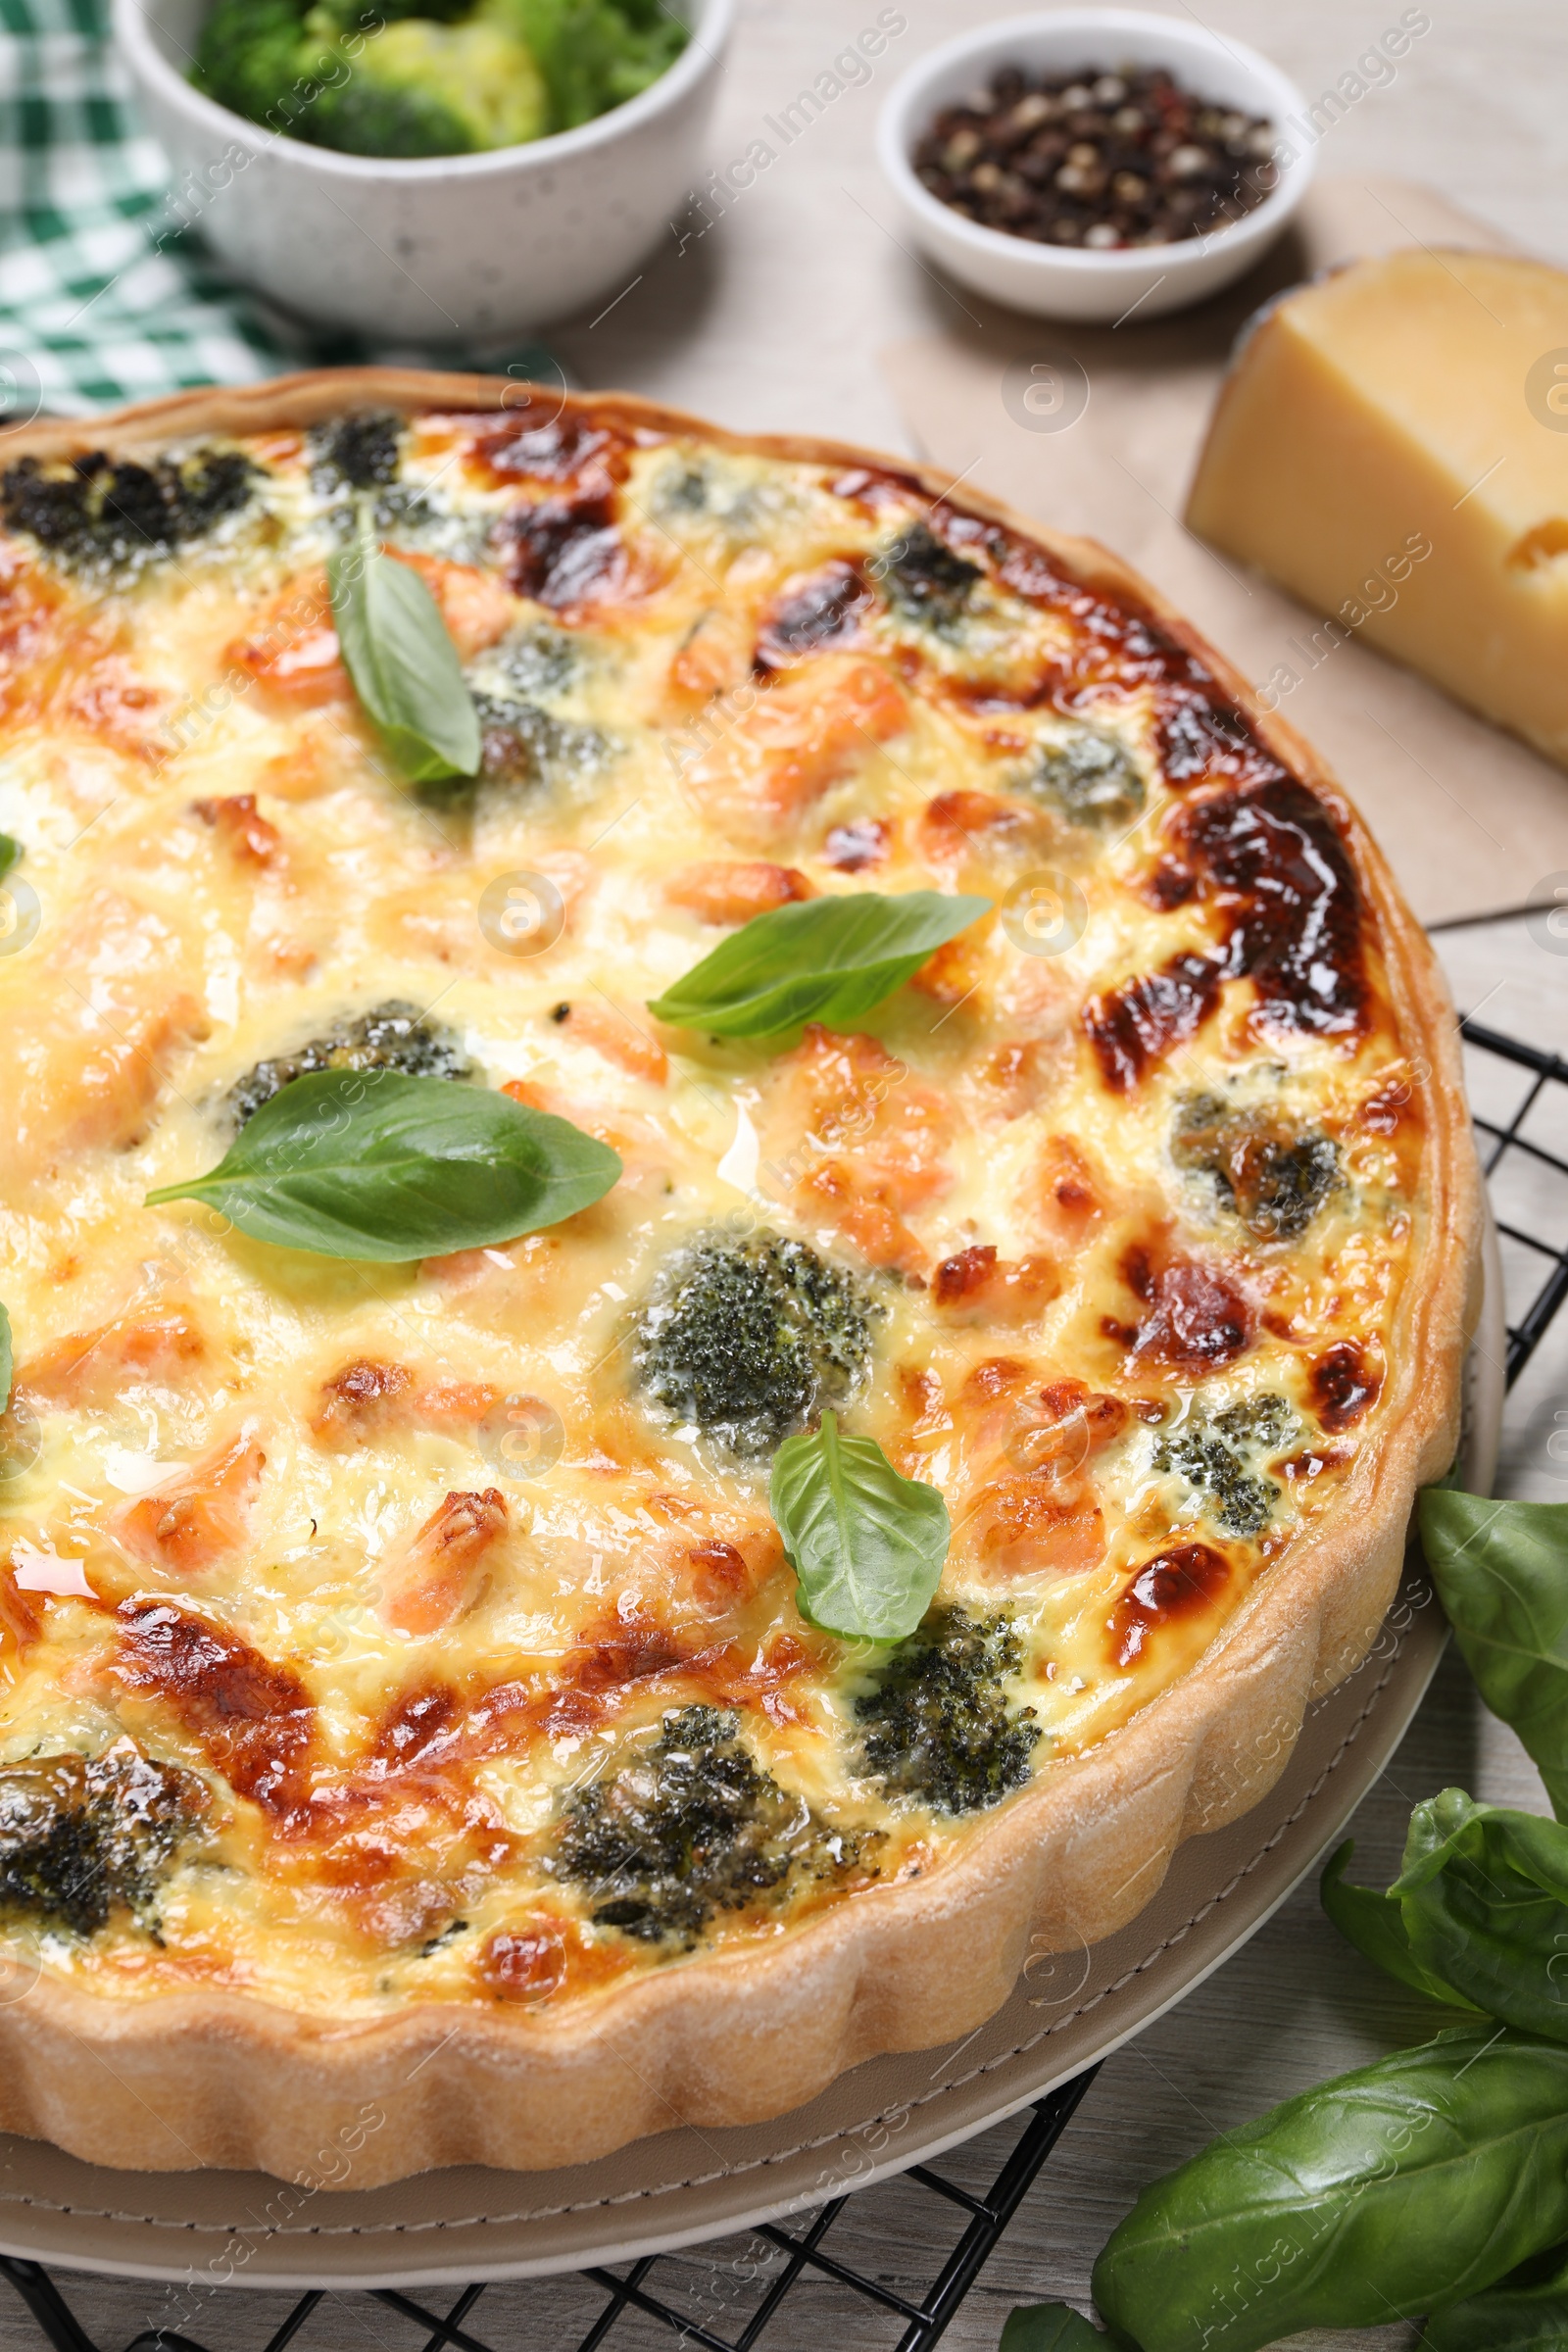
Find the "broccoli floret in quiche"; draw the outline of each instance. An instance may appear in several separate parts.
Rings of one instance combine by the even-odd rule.
[[[180,460],[161,459],[150,465],[116,460],[99,450],[69,464],[42,465],[35,457],[24,457],[0,477],[0,511],[8,527],[28,533],[69,565],[119,570],[170,553],[209,532],[221,519],[247,507],[263,474],[241,452],[205,447]]]
[[[1238,1216],[1252,1234],[1263,1240],[1296,1240],[1342,1182],[1339,1146],[1321,1131],[1298,1132],[1264,1107],[1235,1105],[1216,1094],[1204,1092],[1185,1096],[1176,1104],[1171,1149],[1176,1164],[1183,1172],[1212,1178],[1217,1206]]]
[[[1279,1482],[1260,1474],[1255,1465],[1278,1451],[1295,1426],[1295,1416],[1285,1396],[1269,1391],[1242,1400],[1208,1419],[1194,1420],[1157,1441],[1153,1460],[1156,1471],[1175,1472],[1204,1500],[1210,1517],[1220,1531],[1245,1539],[1256,1537],[1268,1522],[1282,1492]]]
[[[99,1758],[65,1752],[0,1768],[0,1912],[22,1912],[42,1926],[92,1936],[118,1908],[145,1917],[169,1864],[209,1808],[207,1790],[197,1776],[181,1768],[152,1761],[125,1740]]]
[[[622,748],[600,728],[560,717],[541,705],[571,687],[583,667],[584,653],[568,634],[546,625],[519,629],[480,656],[466,673],[481,728],[481,777],[487,781],[535,785],[569,785],[593,780],[614,762]]]
[[[825,1407],[843,1408],[858,1395],[870,1370],[875,1306],[856,1277],[822,1259],[807,1244],[765,1232],[741,1242],[705,1234],[681,1248],[663,1264],[639,1320],[634,1354],[635,1375],[647,1397],[679,1422],[694,1426],[736,1458],[753,1461],[770,1455],[784,1440],[813,1425]]]
[[[484,674],[494,698],[501,703],[516,699],[532,704],[550,701],[573,685],[585,665],[585,648],[580,636],[546,623],[530,623],[512,632],[484,657]]]
[[[314,487],[328,493],[344,488],[363,491],[382,488],[397,481],[400,466],[404,419],[387,412],[359,412],[332,420],[313,435],[311,443],[312,476]]]
[[[655,488],[656,503],[662,512],[678,515],[706,514],[710,509],[710,474],[702,464],[689,458],[683,458],[658,475]]]
[[[600,774],[615,758],[615,748],[601,730],[557,717],[528,701],[475,689],[473,699],[481,729],[481,779],[499,783],[550,784],[581,782]]]
[[[863,1769],[890,1796],[913,1801],[954,1816],[989,1807],[1029,1781],[1036,1740],[1035,1709],[1010,1705],[1007,1685],[1023,1663],[1022,1643],[1006,1615],[975,1616],[958,1604],[933,1608],[918,1632],[895,1650],[871,1687],[854,1700]]]
[[[1148,790],[1131,753],[1116,737],[1086,729],[1043,748],[1037,764],[1023,782],[1023,790],[1043,800],[1070,823],[1084,827],[1105,829],[1128,826],[1143,811]]]
[[[390,1001],[365,1013],[345,1021],[288,1054],[259,1062],[229,1089],[225,1103],[236,1122],[242,1125],[285,1086],[307,1073],[334,1068],[354,1070],[391,1069],[410,1076],[430,1076],[462,1081],[473,1076],[473,1067],[445,1031],[423,1018],[412,1004]]]
[[[867,573],[881,584],[892,608],[902,616],[949,633],[958,624],[983,572],[944,545],[923,521],[908,528],[890,548],[870,562]]]
[[[362,510],[367,510],[376,532],[398,547],[421,548],[446,559],[476,565],[484,563],[490,527],[488,517],[465,513],[438,484],[405,478],[403,460],[409,420],[389,411],[355,412],[321,425],[309,439],[310,484],[326,509],[322,518],[344,540],[355,534]]]
[[[804,1799],[783,1789],[739,1739],[737,1717],[700,1704],[666,1716],[658,1742],[571,1796],[548,1867],[588,1891],[593,1922],[648,1942],[671,1941],[690,1949],[718,1911],[733,1911],[780,1899],[792,1882],[866,1870],[863,1836],[832,1830]]]
[[[781,513],[790,496],[779,483],[762,480],[743,463],[712,452],[674,451],[650,478],[648,494],[652,508],[679,539],[696,524],[705,532],[716,531],[738,547],[765,535],[769,515]]]
[[[1278,1392],[1264,1392],[1241,1399],[1214,1416],[1213,1428],[1232,1446],[1264,1457],[1277,1451],[1296,1428],[1296,1416],[1287,1398]]]

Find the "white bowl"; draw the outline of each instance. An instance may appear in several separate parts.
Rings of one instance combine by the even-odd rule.
[[[998,69],[1014,65],[1034,74],[1159,67],[1205,99],[1270,120],[1283,133],[1289,117],[1304,114],[1304,97],[1286,75],[1255,51],[1172,17],[1113,8],[1071,8],[1015,18],[959,36],[919,59],[888,93],[878,124],[879,159],[917,243],[953,275],[984,295],[1036,315],[1084,321],[1117,320],[1135,308],[1140,320],[1184,307],[1218,290],[1248,270],[1287,226],[1313,176],[1314,149],[1289,140],[1279,155],[1279,183],[1251,214],[1213,232],[1157,247],[1091,251],[1044,245],[970,221],[940,201],[920,182],[909,159],[938,112],[990,83]]]
[[[693,36],[675,65],[644,93],[583,126],[525,146],[445,158],[399,161],[340,154],[252,123],[195,90],[185,76],[210,0],[114,0],[114,31],[149,122],[173,166],[175,206],[169,224],[193,223],[234,273],[289,311],[315,323],[425,346],[488,342],[612,298],[627,288],[700,172],[701,149],[732,19],[732,0],[690,0]]]

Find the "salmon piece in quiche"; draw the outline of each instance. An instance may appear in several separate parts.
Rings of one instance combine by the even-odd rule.
[[[182,1053],[208,1030],[207,1014],[189,986],[186,946],[164,917],[106,885],[79,908],[48,956],[47,971],[9,1023],[11,1160],[17,1175],[41,1175],[62,1152],[125,1148],[135,1141]]]
[[[750,676],[752,664],[752,632],[744,617],[718,610],[702,615],[674,656],[670,665],[666,699],[674,716],[683,717],[700,710],[714,697],[741,687]]]
[[[515,619],[516,606],[511,592],[482,567],[426,555],[410,553],[394,547],[388,550],[394,559],[405,563],[421,578],[435,600],[461,659],[466,662],[503,638]]]
[[[401,1557],[387,1568],[380,1614],[391,1631],[414,1639],[427,1639],[455,1621],[473,1604],[489,1572],[490,1556],[507,1532],[510,1514],[505,1496],[493,1486],[480,1493],[451,1493],[418,1530]]]
[[[702,921],[716,925],[740,925],[784,906],[803,902],[813,895],[811,883],[801,870],[761,860],[706,860],[678,869],[664,883],[664,896],[671,905],[695,913]]]
[[[631,1077],[662,1087],[668,1075],[667,1054],[658,1038],[637,1019],[610,1002],[580,997],[553,1007],[549,1017],[567,1043],[585,1046]]]
[[[1039,1320],[1046,1306],[1060,1293],[1064,1277],[1056,1259],[1035,1254],[1012,1260],[1000,1258],[995,1244],[969,1246],[937,1265],[932,1283],[933,1303],[956,1321],[991,1324],[1025,1324]]]
[[[456,1380],[420,1381],[405,1364],[358,1358],[336,1369],[319,1387],[309,1424],[317,1439],[331,1448],[366,1445],[400,1432],[471,1432],[498,1398],[492,1385]]]
[[[15,1390],[30,1406],[63,1406],[92,1410],[111,1402],[127,1387],[148,1384],[188,1387],[195,1367],[208,1361],[210,1350],[202,1329],[191,1316],[178,1310],[138,1316],[126,1315],[91,1331],[70,1334],[17,1368]]]
[[[906,1219],[939,1200],[954,1180],[945,1153],[957,1128],[956,1108],[944,1091],[920,1080],[873,1037],[840,1034],[809,1023],[797,1050],[780,1057],[766,1098],[762,1130],[767,1180],[786,1183],[808,1218],[838,1227],[854,1250],[871,1263],[916,1273],[927,1263],[928,1251]]]
[[[986,1578],[1004,1583],[1043,1576],[1081,1576],[1099,1565],[1106,1548],[1106,1523],[1093,1473],[1095,1458],[1123,1436],[1133,1415],[1122,1398],[1089,1391],[1081,1381],[1056,1379],[1038,1384],[1012,1380],[1005,1412],[993,1417],[991,1442],[970,1464],[971,1495],[956,1541]]]
[[[224,1557],[245,1547],[249,1526],[249,1509],[259,1487],[268,1456],[253,1433],[248,1430],[211,1457],[174,1478],[167,1486],[124,1506],[113,1520],[113,1534],[123,1548],[147,1563],[174,1574],[201,1575]]]
[[[243,636],[236,638],[226,650],[226,662],[294,708],[306,709],[352,700],[352,688],[341,657],[324,569],[291,581],[265,605]]]
[[[688,797],[725,838],[761,845],[787,838],[827,789],[868,764],[883,745],[897,738],[908,725],[909,706],[904,690],[883,665],[852,655],[822,654],[789,671],[777,683],[758,693],[747,712],[721,730],[717,741],[685,768],[683,782]]]

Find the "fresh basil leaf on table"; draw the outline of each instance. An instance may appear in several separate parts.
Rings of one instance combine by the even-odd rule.
[[[476,775],[482,752],[479,719],[454,644],[436,601],[416,571],[385,555],[364,517],[354,546],[329,556],[327,569],[333,613],[342,655],[358,699],[386,743],[402,774],[412,783]]]
[[[866,893],[822,898],[774,909],[749,920],[649,1006],[660,1020],[723,1036],[766,1039],[817,1020],[835,1028],[855,1023],[910,978],[937,950],[991,910],[991,900],[915,891],[892,897]]]
[[[284,1086],[248,1122],[222,1161],[209,1174],[149,1193],[148,1205],[188,1198],[207,1202],[254,1240],[344,1258],[398,1262],[496,1244],[556,1223],[601,1199],[620,1177],[617,1153],[561,1118],[519,1104],[504,1094],[385,1070],[337,1070],[312,1072]]]
[[[775,1455],[770,1482],[770,1509],[799,1581],[798,1605],[811,1623],[834,1635],[883,1642],[902,1641],[916,1630],[936,1592],[952,1530],[946,1503],[938,1489],[899,1474],[874,1439],[842,1436],[832,1410],[823,1413],[820,1430],[784,1441]]]
[[[1400,2052],[1302,2094],[1226,2135],[1146,2191],[1108,2241],[1095,2268],[1093,2289],[1101,2314],[1144,2352],[1189,2352],[1205,2342],[1226,2352],[1252,2352],[1308,2328],[1358,2328],[1417,2315],[1490,2287],[1520,2263],[1568,2235],[1568,2047],[1486,2023],[1448,2029],[1428,2045]]]
[[[1422,2352],[1568,2352],[1568,2250],[1560,2246],[1523,2266],[1493,2288],[1432,2316],[1421,2338]]]
[[[1014,2308],[1004,2325],[997,2352],[1105,2352],[1105,2338],[1081,2315],[1062,2303],[1053,2303]]]
[[[1478,2007],[1520,2030],[1568,2041],[1568,1826],[1541,1816],[1476,1803],[1461,1789],[1451,1788],[1414,1807],[1400,1875],[1390,1891],[1400,1900],[1403,1922],[1417,1963],[1452,1984]]]
[[[1336,1850],[1321,1875],[1319,1892],[1324,1910],[1348,1941],[1387,1974],[1429,1999],[1469,2011],[1477,2006],[1426,1967],[1413,1952],[1397,1895],[1348,1883],[1344,1876],[1354,1850],[1353,1840],[1347,1840]]]
[[[1558,1820],[1568,1820],[1568,1504],[1499,1502],[1450,1490],[1427,1489],[1420,1497],[1420,1526],[1424,1549],[1445,1610],[1488,1706],[1515,1730],[1541,1774]]]

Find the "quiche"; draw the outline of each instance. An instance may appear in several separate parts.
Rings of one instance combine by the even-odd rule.
[[[710,2128],[780,2114],[869,2054],[961,2036],[1003,2002],[1027,1955],[1102,1938],[1149,1900],[1178,1840],[1250,1807],[1281,1771],[1306,1705],[1365,1656],[1396,1587],[1414,1489],[1448,1467],[1477,1252],[1478,1194],[1449,1009],[1424,941],[1339,787],[1230,667],[1116,561],[905,463],[805,440],[742,438],[628,397],[560,399],[493,379],[368,370],[187,395],[85,425],[37,421],[0,447],[0,822],[5,828],[0,1010],[9,1044],[1,1282],[15,1363],[0,1446],[1,2122],[111,2165],[303,2167],[368,2100],[386,2120],[347,2173],[356,2187],[460,2160],[531,2169],[586,2160],[679,2119]],[[570,1135],[614,1176],[577,1205],[370,1256],[267,1239],[187,1187],[343,1074],[395,1077],[424,1116]],[[898,1639],[828,1627],[773,1505],[781,1450],[836,1430],[947,1534]],[[333,565],[359,544],[435,617],[475,757],[421,782],[338,636]],[[941,932],[861,1004],[749,1034],[677,1008],[717,950],[771,940],[784,995],[810,980],[808,937],[935,908]],[[418,666],[386,640],[385,694]]]

